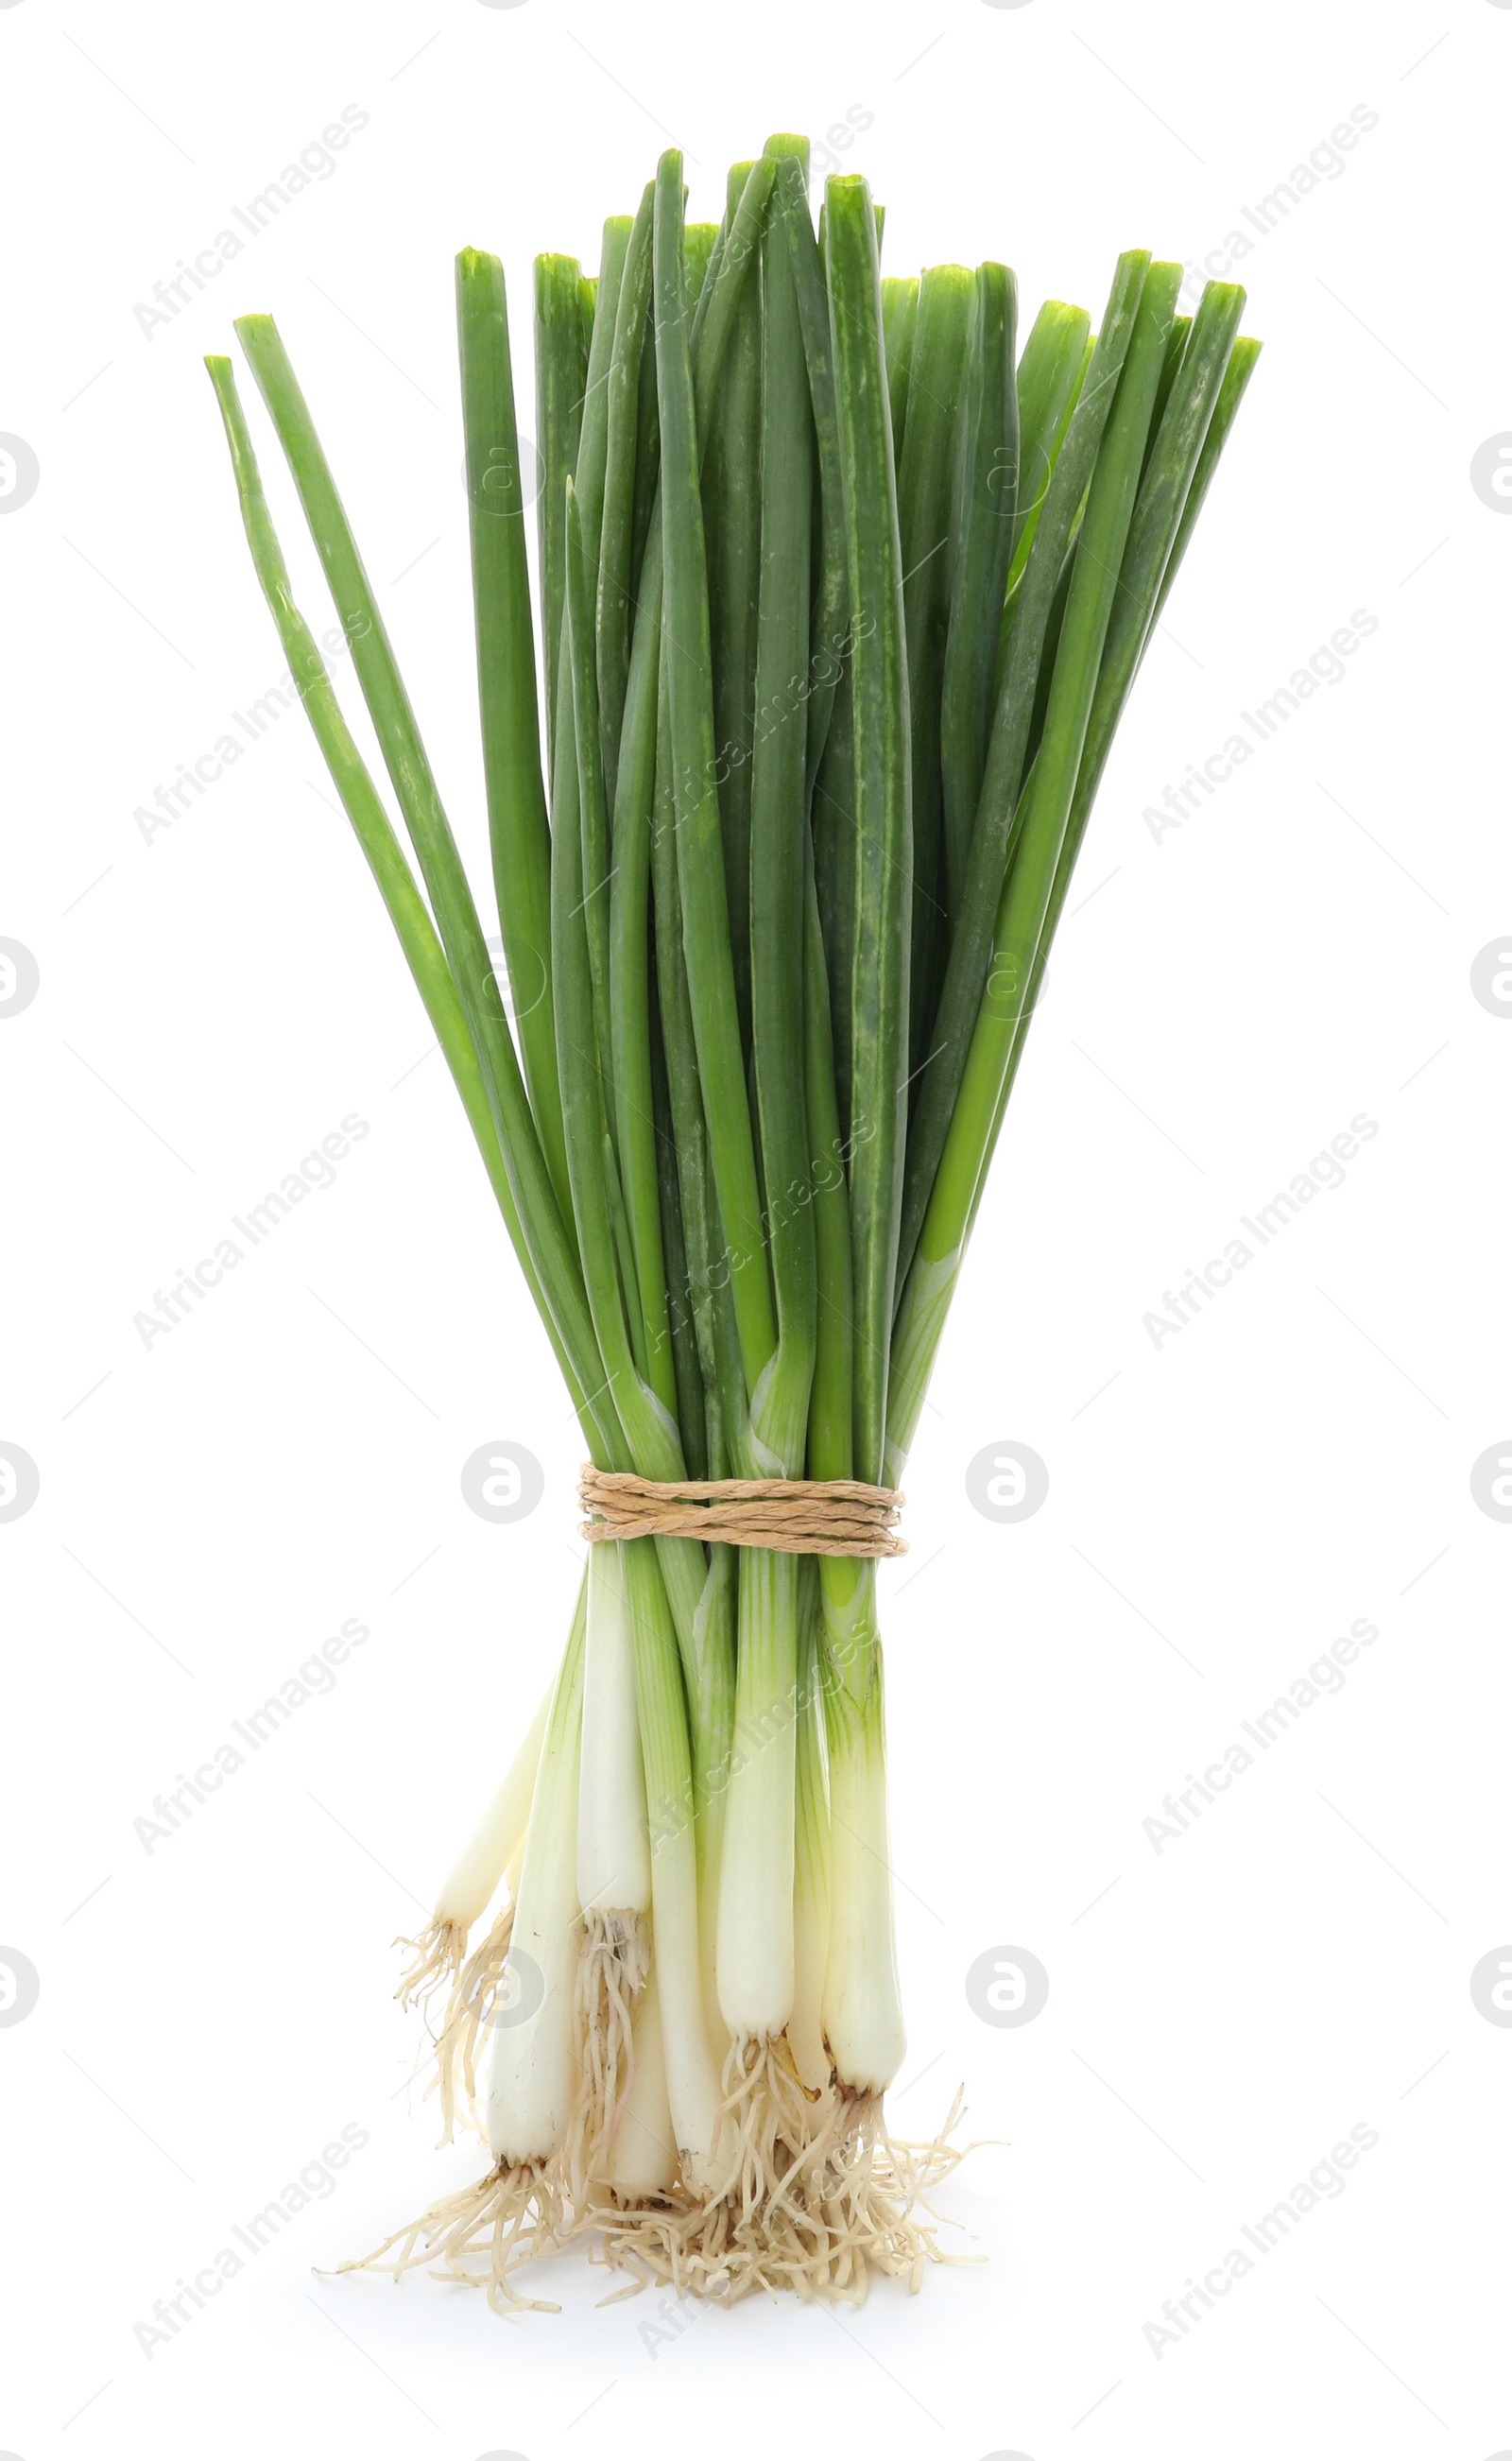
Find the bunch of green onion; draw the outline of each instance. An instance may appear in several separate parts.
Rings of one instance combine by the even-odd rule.
[[[465,249],[456,276],[483,764],[506,996],[331,470],[271,318],[236,326],[308,518],[419,871],[416,881],[290,591],[228,359],[210,359],[252,554],[314,731],[424,1001],[596,1466],[656,1481],[797,1478],[896,1486],[910,1446],[1068,886],[1118,717],[1194,524],[1258,349],[1236,335],[1244,292],[1213,283],[1190,319],[1176,314],[1181,266],[1123,255],[1097,334],[1083,310],[1047,303],[1018,353],[1015,277],[997,263],[880,279],[881,215],[860,177],[831,178],[816,232],[804,139],[780,136],[733,172],[719,226],[687,225],[681,157],[667,153],[635,215],[607,222],[597,280],[561,255],[536,261],[539,669],[503,280],[497,258]],[[881,2106],[905,2051],[890,1889],[876,1563],[660,1537],[594,1544],[558,1679],[481,1826],[442,1889],[409,1987],[450,1988],[438,2059],[447,2123],[473,2104],[480,2044],[492,2042],[482,2120],[493,2168],[368,2260],[437,2265],[514,2305],[518,2261],[588,2227],[614,2262],[726,2300],[759,2285],[855,2298],[876,2266],[915,2282],[936,2243],[911,2208],[954,2155],[893,2143]]]

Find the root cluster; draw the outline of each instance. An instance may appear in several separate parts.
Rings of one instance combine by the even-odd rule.
[[[924,2144],[896,2139],[887,2131],[881,2094],[851,2092],[834,2081],[817,2090],[801,2083],[785,2038],[733,2043],[728,2056],[717,2178],[702,2195],[679,2182],[664,2195],[627,2203],[605,2178],[607,2152],[633,2079],[630,2015],[646,1973],[646,1937],[608,1919],[588,1924],[579,1968],[576,2011],[580,2087],[566,2141],[549,2163],[498,2164],[470,2188],[442,2199],[373,2253],[340,2270],[384,2270],[397,2279],[423,2266],[438,2278],[484,2286],[495,2310],[555,2309],[553,2302],[522,2298],[513,2280],[519,2266],[580,2237],[588,2239],[594,2260],[632,2277],[619,2297],[654,2284],[728,2306],[757,2291],[861,2304],[876,2274],[920,2288],[927,2264],[967,2260],[943,2251],[931,2194],[969,2151],[952,2142],[962,2114],[960,2094],[936,2137]],[[478,2048],[508,1944],[508,1913],[458,1971],[437,2045],[437,2078],[449,2136],[458,2113],[483,2134],[476,2108]]]
[[[735,2045],[731,2057],[739,2078],[726,2108],[735,2140],[731,2173],[722,2191],[698,2200],[678,2188],[671,2196],[626,2211],[601,2198],[582,2217],[600,2234],[600,2259],[675,2291],[730,2305],[758,2290],[861,2304],[875,2272],[904,2281],[916,2293],[929,2262],[956,2261],[938,2245],[939,2217],[928,2201],[929,2192],[955,2169],[967,2151],[950,2141],[961,2115],[959,2096],[939,2134],[927,2145],[899,2141],[886,2130],[881,2095],[853,2094],[833,2084],[815,2095],[799,2082],[784,2040],[774,2044]]]
[[[394,2280],[423,2266],[437,2279],[484,2287],[496,2312],[560,2312],[556,2302],[522,2298],[510,2278],[520,2264],[563,2243],[570,2232],[556,2164],[499,2164],[479,2182],[432,2205],[420,2218],[389,2238],[367,2256],[335,2269],[340,2272],[373,2270],[389,2273]]]

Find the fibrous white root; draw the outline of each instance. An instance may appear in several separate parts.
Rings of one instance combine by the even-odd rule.
[[[895,2140],[886,2131],[880,2095],[853,2095],[832,2086],[811,2110],[806,2132],[787,2090],[775,2044],[741,2049],[741,2087],[730,2106],[745,2126],[738,2182],[728,2194],[698,2202],[680,2192],[624,2211],[600,2202],[583,2217],[602,2235],[598,2259],[635,2275],[642,2287],[660,2281],[678,2293],[730,2305],[758,2290],[861,2305],[875,2272],[919,2290],[927,2263],[969,2261],[941,2249],[929,2192],[956,2168],[966,2151],[949,2141],[962,2114],[959,2095],[942,2129],[927,2145]],[[793,2127],[794,2143],[779,2133],[783,2123]]]
[[[501,2162],[469,2188],[434,2203],[418,2220],[390,2237],[368,2256],[340,2266],[336,2271],[375,2270],[390,2273],[394,2279],[424,2265],[437,2279],[456,2280],[485,2288],[495,2312],[561,2312],[556,2302],[522,2299],[510,2279],[519,2265],[564,2243],[574,2228],[564,2195],[557,2163],[509,2165]],[[486,2258],[480,2270],[468,2259]]]
[[[579,2073],[571,2123],[564,2151],[565,2173],[573,2205],[583,2205],[590,2179],[603,2177],[614,2133],[636,2076],[631,2019],[649,1972],[650,1955],[647,1924],[640,1915],[594,1908],[585,1915],[585,1931],[577,1967],[574,2011],[574,2049]]]
[[[424,2007],[441,1985],[454,1983],[466,1951],[467,1926],[444,1917],[434,1916],[415,1938],[398,1937],[394,1944],[410,1950],[415,1960],[401,1979],[394,1995],[404,2008]]]

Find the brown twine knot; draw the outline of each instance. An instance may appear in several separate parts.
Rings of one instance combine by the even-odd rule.
[[[838,1556],[888,1557],[907,1552],[907,1544],[894,1530],[905,1499],[902,1492],[851,1480],[815,1481],[775,1479],[658,1482],[630,1473],[611,1473],[585,1464],[580,1474],[579,1499],[587,1517],[580,1526],[580,1534],[590,1542],[667,1535],[799,1553]]]

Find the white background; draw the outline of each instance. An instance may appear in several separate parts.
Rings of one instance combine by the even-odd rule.
[[[0,1532],[7,1598],[2,1939],[37,1968],[39,2004],[0,2037],[7,2192],[0,2444],[25,2461],[175,2451],[564,2456],[614,2443],[981,2455],[1489,2455],[1512,2445],[1506,2346],[1511,2037],[1471,2004],[1470,1969],[1512,1935],[1505,1653],[1509,1529],[1476,1509],[1470,1465],[1508,1433],[1505,1127],[1512,1026],[1471,997],[1471,960],[1509,924],[1504,708],[1511,527],[1471,491],[1471,453],[1512,422],[1501,225],[1512,11],[1486,0],[1126,9],[1106,0],[716,9],[265,0],[255,11],[16,0],[2,8],[7,325],[0,425],[34,449],[41,483],[0,525],[9,825],[0,928],[38,960],[37,997],[3,1021],[8,1319],[0,1434],[39,1465],[39,1500]],[[989,2259],[842,2315],[749,2305],[655,2340],[651,2299],[599,2310],[606,2278],[571,2257],[542,2285],[565,2312],[503,2324],[470,2292],[316,2277],[478,2170],[406,2085],[416,2030],[392,2004],[395,1958],[539,1698],[571,1608],[576,1434],[425,1021],[297,710],[150,844],[132,816],[279,676],[201,362],[245,309],[275,310],[325,434],[476,880],[485,887],[449,258],[465,242],[503,253],[528,405],[528,260],[540,246],[595,255],[602,216],[633,206],[664,141],[686,147],[694,215],[718,217],[725,165],[782,127],[820,134],[853,106],[872,120],[847,156],[887,205],[886,264],[1002,256],[1030,312],[1049,293],[1099,309],[1118,247],[1200,258],[1359,105],[1379,122],[1242,266],[1265,355],[1103,787],[1069,913],[909,1477],[911,1556],[885,1579],[902,1956],[912,2040],[894,2124],[929,2133],[962,2079],[983,2150],[944,2194],[954,2249]],[[337,1171],[178,1329],[144,1348],[132,1317],[352,1111],[371,1127]],[[349,1617],[371,1627],[337,1680],[149,1855],[132,1825]],[[150,341],[132,310],[349,104],[370,115],[337,166]],[[1159,1855],[1142,1824],[1358,1617],[1379,1628],[1349,1678]],[[1379,1134],[1198,1319],[1157,1350],[1140,1320],[1360,1111]],[[1199,815],[1157,842],[1141,815],[1359,609],[1379,628]],[[338,2183],[151,2358],[133,2331],[348,2124],[370,2138]],[[1157,2356],[1144,2328],[1358,2124],[1379,2144],[1212,2313]],[[459,1464],[491,1439],[527,1444],[546,1467],[544,1504],[507,1529],[466,1509]],[[979,2022],[963,1989],[972,1959],[1006,1943],[1045,1962],[1049,2006],[1022,2030]],[[970,1509],[965,1465],[1001,1439],[1043,1454],[1050,1500],[1012,1528]],[[257,433],[301,592],[330,620],[262,413]]]

